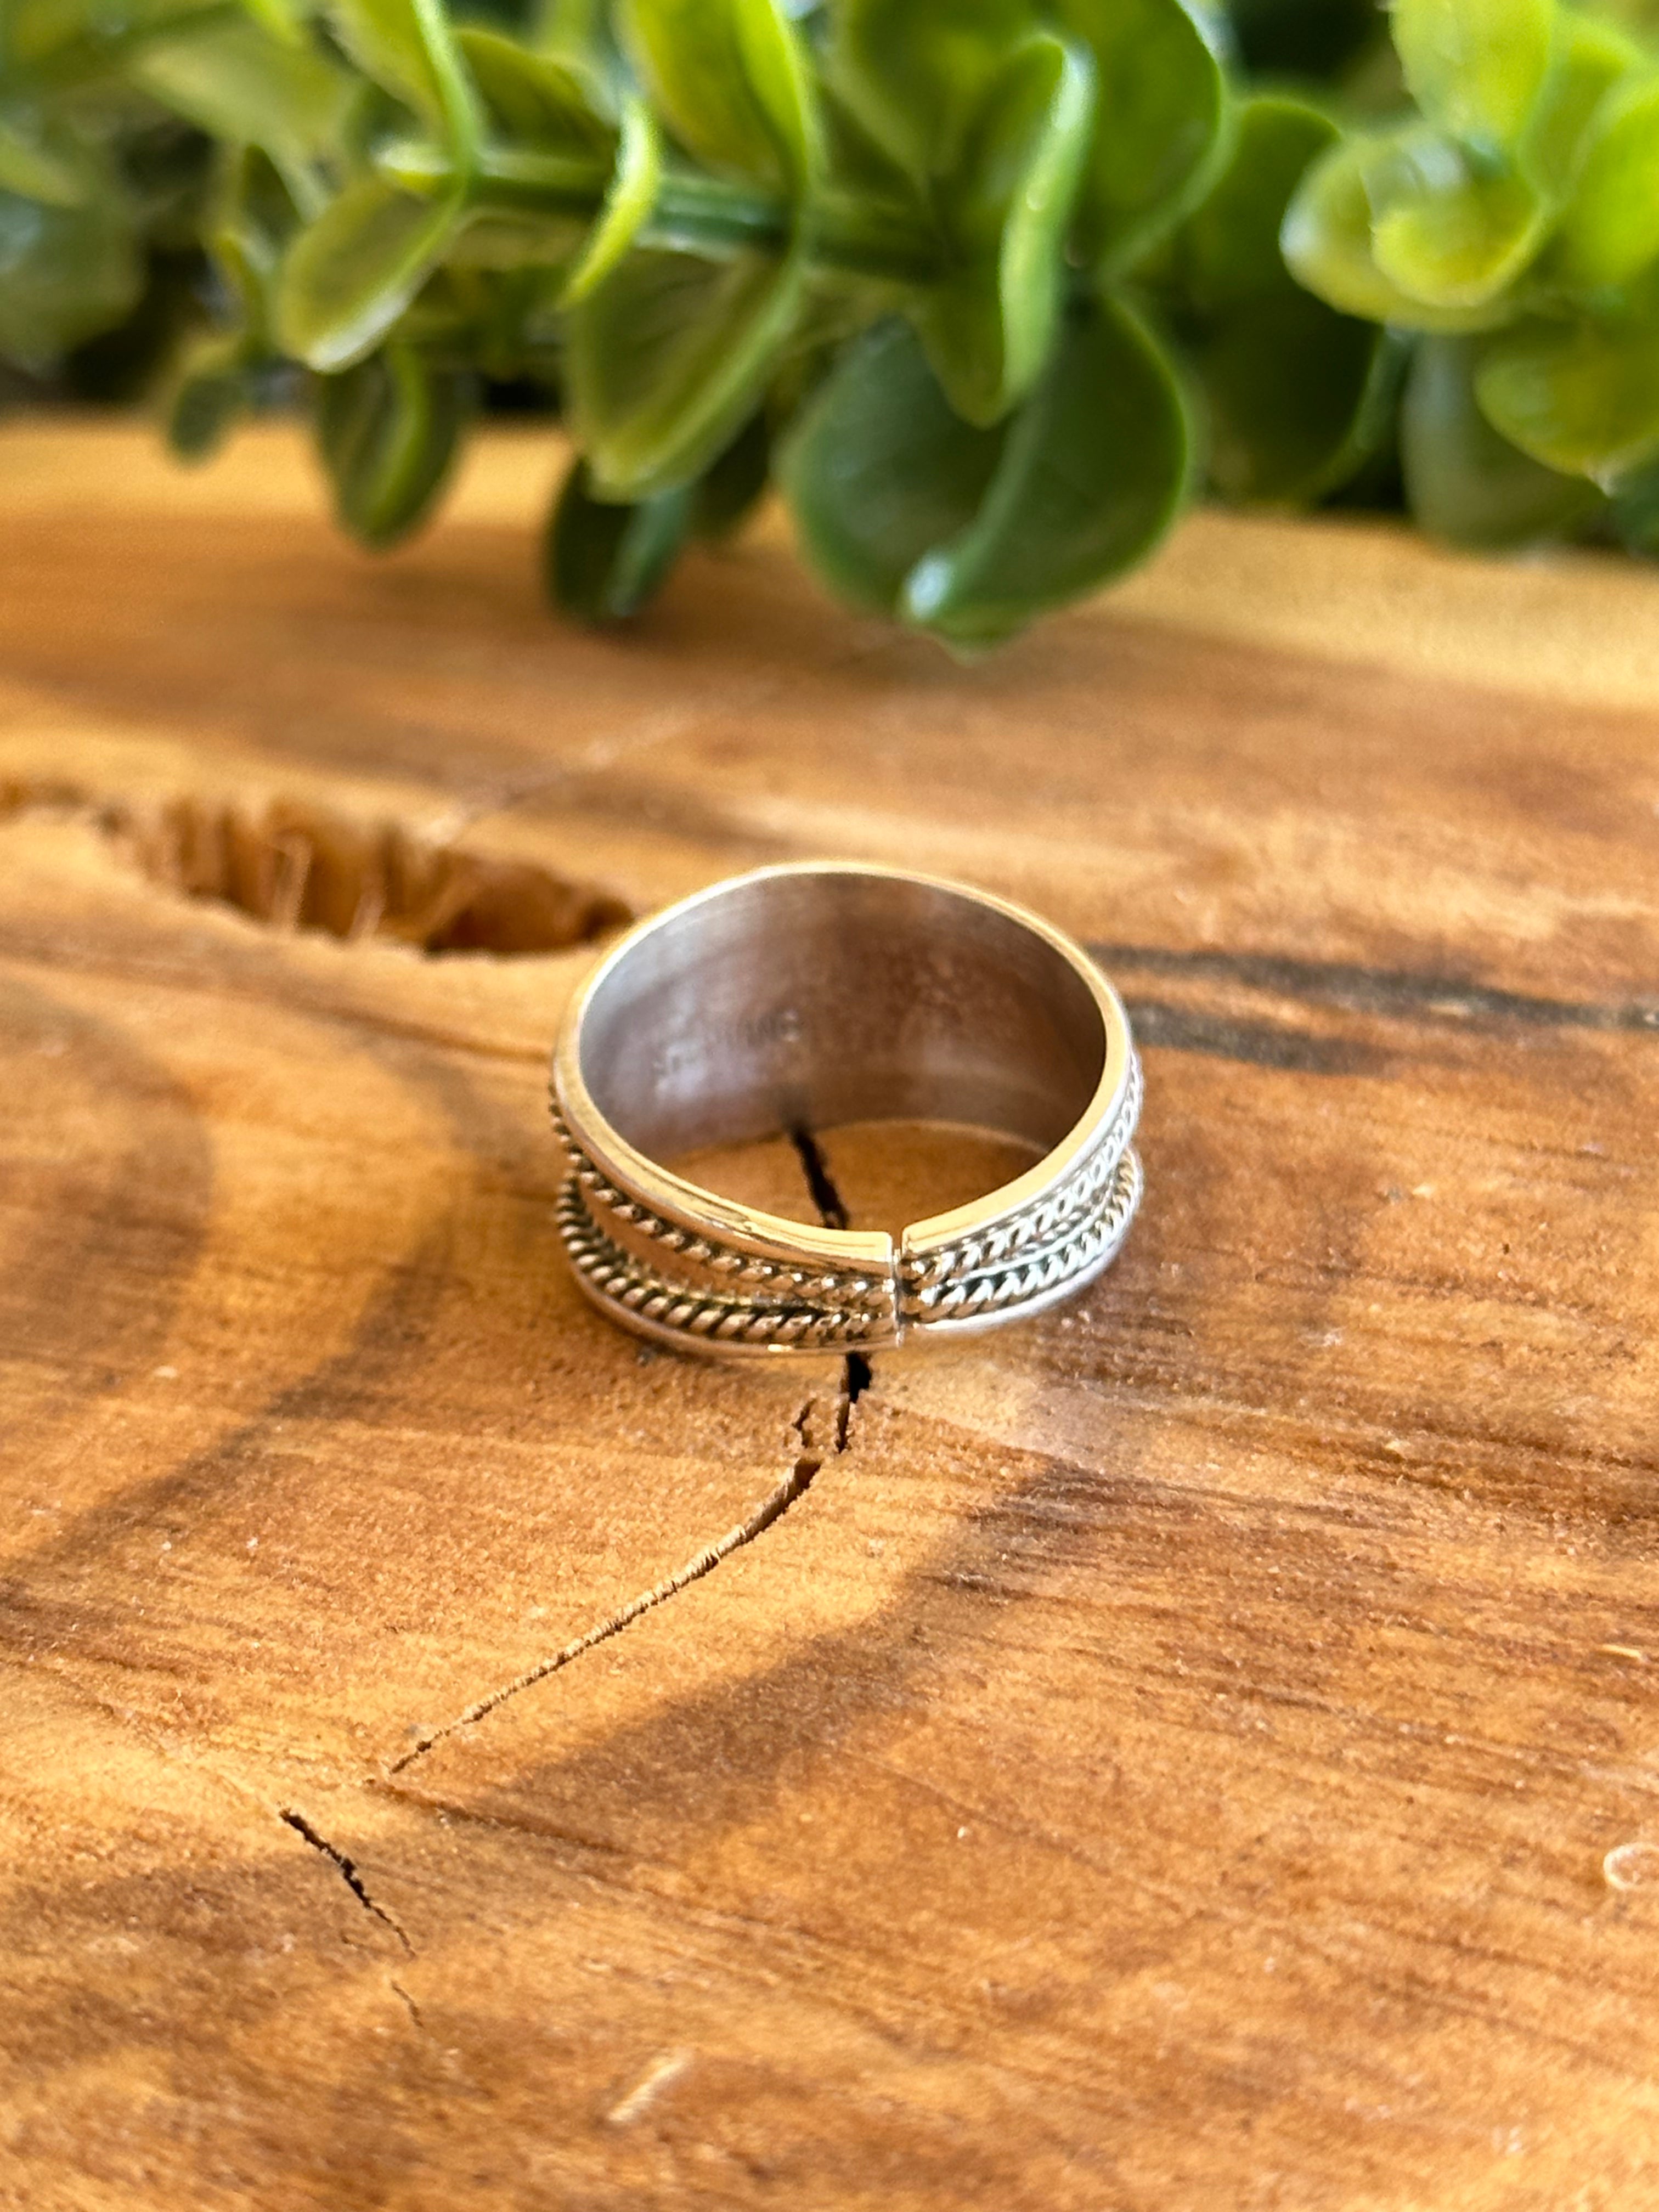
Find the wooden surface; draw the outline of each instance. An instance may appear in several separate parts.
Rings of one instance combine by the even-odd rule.
[[[558,457],[526,434],[486,446],[441,530],[380,563],[338,541],[285,434],[253,435],[204,477],[172,473],[140,430],[41,428],[0,436],[0,1032],[4,1041],[0,1363],[5,1424],[0,1589],[0,2201],[9,2209],[982,2208],[988,2212],[1634,2212],[1659,2203],[1659,579],[1593,562],[1492,569],[1367,528],[1198,519],[1146,576],[970,671],[822,602],[769,526],[737,553],[696,559],[628,641],[562,630],[536,604],[528,532]],[[952,1352],[883,1358],[854,1405],[838,1364],[756,1374],[649,1357],[580,1305],[556,1258],[544,1054],[592,930],[746,864],[823,853],[915,862],[1024,897],[1103,950],[1146,1047],[1148,1203],[1124,1260],[1073,1312]],[[988,1169],[969,1145],[830,1132],[824,1154],[855,1223]],[[781,1146],[710,1171],[805,1207],[799,1163]]]

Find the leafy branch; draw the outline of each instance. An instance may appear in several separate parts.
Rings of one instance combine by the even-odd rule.
[[[1391,27],[1415,113],[1383,129],[1355,132],[1324,154],[1298,190],[1284,230],[1285,257],[1302,283],[1337,307],[1419,334],[1403,400],[1401,444],[1407,489],[1418,517],[1441,534],[1475,543],[1510,543],[1569,530],[1607,532],[1644,551],[1659,546],[1659,60],[1631,27],[1644,10],[1627,5],[1612,20],[1542,0],[1397,0]]]
[[[635,612],[692,538],[730,530],[770,482],[781,489],[807,560],[839,595],[975,652],[1144,559],[1199,484],[1232,501],[1304,504],[1387,474],[1397,447],[1417,511],[1434,528],[1488,539],[1545,530],[1659,527],[1659,68],[1633,28],[1544,0],[1396,0],[1395,71],[1363,0],[1237,0],[1224,20],[1200,0],[498,0],[489,21],[435,0],[9,0],[0,49],[0,355],[40,373],[135,309],[155,238],[183,225],[211,257],[217,311],[169,372],[170,434],[181,454],[205,454],[299,367],[341,522],[371,545],[395,543],[430,513],[486,385],[528,384],[561,412],[577,455],[550,520],[545,569],[556,600],[587,619]],[[160,198],[132,153],[166,125],[186,174]],[[1251,57],[1302,78],[1259,89]]]

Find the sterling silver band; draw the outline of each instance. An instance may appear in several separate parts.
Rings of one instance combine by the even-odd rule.
[[[553,1059],[554,1122],[570,1159],[558,1219],[577,1280],[599,1309],[629,1329],[685,1350],[732,1356],[884,1348],[907,1338],[968,1332],[1029,1317],[1076,1293],[1116,1256],[1141,1195],[1140,1166],[1131,1145],[1142,1101],[1140,1074],[1121,1002],[1079,947],[1028,911],[971,889],[903,871],[825,862],[766,869],[715,885],[659,914],[618,941],[574,995]],[[823,1227],[757,1211],[699,1187],[662,1164],[695,1148],[885,1117],[994,1127],[1044,1148],[1032,1169],[973,1203],[908,1225],[900,1236]]]

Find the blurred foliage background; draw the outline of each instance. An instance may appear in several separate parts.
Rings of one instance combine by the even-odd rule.
[[[624,617],[647,603],[688,542],[730,532],[775,483],[810,564],[836,594],[975,653],[1141,560],[1195,495],[1248,505],[1400,507],[1438,537],[1492,547],[1570,538],[1659,550],[1659,0],[0,0],[0,403],[152,404],[181,459],[203,458],[259,410],[304,410],[343,526],[371,547],[393,544],[423,522],[479,413],[509,409],[559,418],[575,450],[542,549],[553,599],[586,619]]]

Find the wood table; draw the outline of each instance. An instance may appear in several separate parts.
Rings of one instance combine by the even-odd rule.
[[[561,458],[544,433],[492,434],[429,537],[378,562],[337,537],[296,439],[263,428],[204,475],[173,471],[144,428],[46,424],[0,436],[0,1030],[3,1042],[0,2203],[32,2212],[981,2207],[993,2212],[1637,2212],[1659,2203],[1659,580],[1590,556],[1495,568],[1366,524],[1196,517],[1144,576],[973,667],[825,603],[769,521],[736,550],[698,555],[628,635],[562,628],[538,601],[534,531]],[[559,1260],[544,1060],[567,991],[617,920],[750,864],[828,854],[923,866],[1024,899],[1098,949],[1146,1047],[1147,1206],[1120,1265],[1073,1310],[951,1350],[879,1357],[861,1394],[840,1364],[707,1369],[635,1346],[580,1303]],[[854,1224],[880,1225],[1007,1164],[988,1139],[828,1131],[824,1160]],[[702,1164],[726,1187],[808,1207],[798,1158],[783,1144]]]

